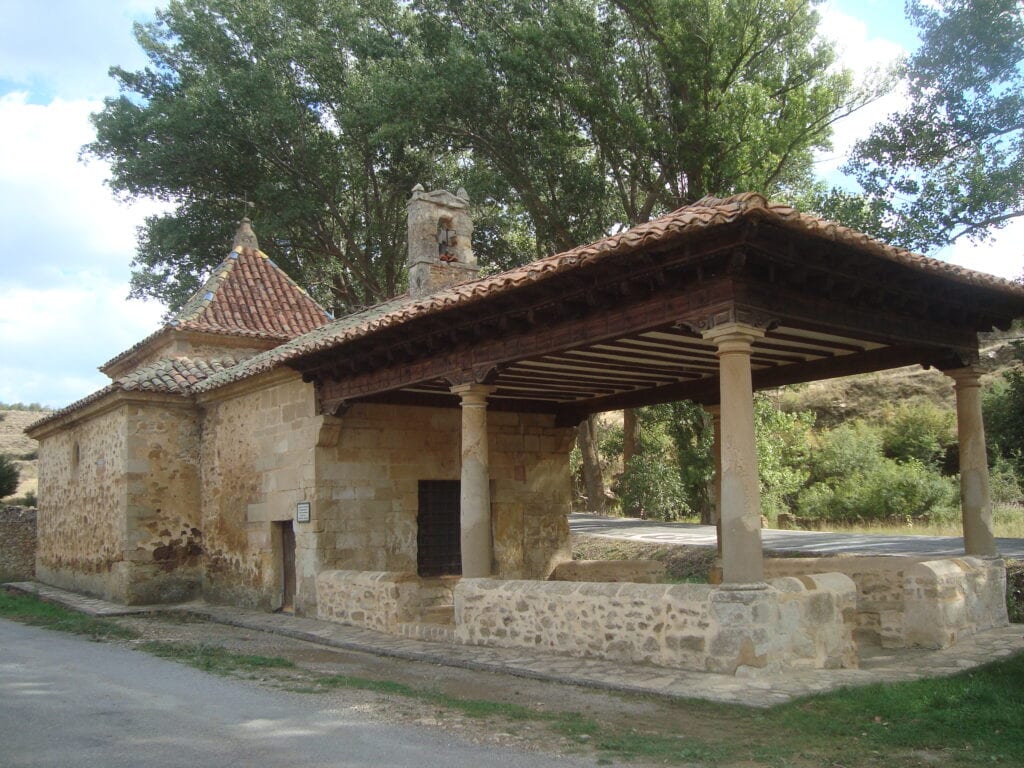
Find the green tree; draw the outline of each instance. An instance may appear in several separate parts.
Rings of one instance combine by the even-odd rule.
[[[410,13],[398,2],[360,3],[350,0],[291,2],[284,0],[172,0],[153,23],[136,27],[136,37],[151,62],[143,71],[110,70],[122,92],[94,116],[96,139],[84,152],[112,163],[111,187],[127,197],[152,197],[173,204],[172,212],[150,218],[142,231],[133,270],[132,295],[156,297],[175,309],[197,288],[204,272],[220,261],[247,199],[255,203],[261,242],[282,267],[329,304],[343,310],[395,295],[401,287],[405,250],[405,206],[413,184],[446,184],[452,164],[443,148],[424,143],[411,126],[383,112],[374,88],[405,56]]]
[[[772,519],[776,519],[780,512],[789,512],[795,506],[798,494],[809,478],[808,461],[810,450],[809,440],[815,417],[809,412],[788,413],[778,410],[768,397],[759,394],[755,397],[754,410],[762,514]]]
[[[0,498],[8,496],[14,493],[17,489],[19,482],[20,473],[18,467],[10,457],[0,453]]]
[[[990,460],[1000,457],[1015,469],[1018,481],[1024,477],[1024,363],[1019,362],[1014,367],[1004,373],[1002,377],[994,381],[986,391],[983,402],[984,420],[990,456]],[[1019,360],[1024,360],[1024,343],[1018,342],[1016,346],[1016,355]]]
[[[847,224],[864,226],[877,235],[920,250],[944,245],[961,238],[981,240],[1010,220],[1024,214],[1024,8],[1018,0],[912,0],[907,4],[910,21],[921,31],[922,44],[906,65],[907,108],[893,115],[856,146],[848,168],[866,191],[867,200],[858,203],[855,196],[836,193],[823,205]]]

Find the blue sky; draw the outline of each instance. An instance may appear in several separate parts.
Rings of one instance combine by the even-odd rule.
[[[156,0],[0,0],[0,351],[0,401],[66,405],[107,383],[96,367],[157,328],[164,308],[155,302],[127,301],[129,265],[133,255],[136,231],[144,216],[160,209],[149,200],[129,205],[114,199],[104,184],[108,169],[100,161],[80,162],[79,149],[92,138],[89,118],[115,90],[106,70],[114,64],[134,70],[146,63],[132,36],[132,23],[151,17]],[[831,0],[822,7],[822,31],[841,45],[844,63],[861,73],[915,47],[915,32],[906,24],[900,0]],[[935,255],[969,267],[1013,278],[1024,271],[1024,255],[1016,243],[1024,241],[1024,226],[1010,226],[994,244],[957,246]],[[888,112],[899,107],[899,93],[836,125],[835,151],[820,156],[818,171],[834,179],[851,143]]]

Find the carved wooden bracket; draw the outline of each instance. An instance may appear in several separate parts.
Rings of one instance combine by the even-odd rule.
[[[444,378],[452,388],[461,385],[472,384],[491,385],[496,381],[502,369],[507,366],[502,365],[481,365],[463,369],[458,372],[444,376]]]
[[[751,326],[764,331],[770,330],[778,325],[778,319],[760,311],[732,305],[728,308],[693,319],[680,321],[677,326],[687,328],[699,336],[720,326],[735,323]]]

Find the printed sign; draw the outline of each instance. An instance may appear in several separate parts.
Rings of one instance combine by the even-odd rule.
[[[307,501],[298,502],[296,506],[296,521],[300,523],[306,523],[310,522],[311,516],[311,503]]]

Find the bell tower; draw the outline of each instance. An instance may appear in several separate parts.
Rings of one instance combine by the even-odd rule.
[[[473,227],[469,214],[468,194],[461,187],[455,195],[445,190],[426,191],[418,184],[412,189],[412,196],[408,204],[408,251],[409,293],[412,298],[421,298],[449,286],[476,279],[479,269],[470,245]]]

